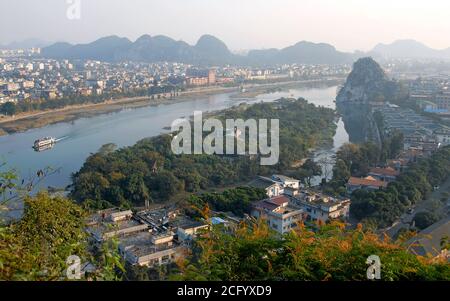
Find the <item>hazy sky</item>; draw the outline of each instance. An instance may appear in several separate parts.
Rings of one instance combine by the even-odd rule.
[[[351,51],[356,49],[369,50],[379,42],[389,43],[397,39],[415,39],[435,48],[450,48],[450,0],[444,0],[196,0],[81,0],[81,19],[70,21],[67,17],[68,2],[77,0],[0,0],[0,44],[32,38],[37,38],[50,41],[89,42],[103,36],[114,34],[129,38],[133,40],[145,33],[152,35],[163,34],[193,44],[204,33],[212,34],[221,39],[233,50],[256,48],[284,47],[302,40],[331,43],[340,50]]]

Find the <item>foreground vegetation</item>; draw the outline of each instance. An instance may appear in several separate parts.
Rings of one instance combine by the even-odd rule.
[[[61,197],[53,197],[44,192],[33,197],[27,196],[25,200],[25,210],[21,219],[8,224],[0,223],[0,280],[66,280],[67,259],[68,255],[78,255],[82,263],[89,262],[93,263],[96,269],[90,273],[88,279],[97,280],[300,280],[335,280],[339,281],[356,280],[367,280],[366,271],[368,267],[366,260],[369,255],[378,255],[381,260],[381,280],[450,280],[450,265],[446,262],[416,256],[408,252],[400,243],[381,239],[376,235],[359,227],[355,230],[346,230],[344,224],[338,223],[317,226],[314,232],[301,225],[293,231],[283,237],[269,229],[264,221],[245,223],[226,229],[221,226],[213,226],[210,231],[202,233],[188,256],[177,261],[175,266],[163,266],[157,269],[151,269],[126,265],[117,253],[117,244],[114,240],[98,248],[92,248],[87,241],[84,222],[87,212],[71,200]],[[0,199],[4,200],[18,189],[13,173],[0,172]],[[217,198],[231,200],[240,195],[251,196],[259,192],[248,189],[237,189],[225,192]],[[209,211],[208,206],[198,212],[205,220],[209,220]],[[208,195],[199,197],[207,202]]]
[[[359,227],[355,230],[346,230],[344,225],[336,222],[329,225],[323,225],[315,232],[310,231],[302,225],[282,238],[270,230],[265,222],[260,222],[252,225],[242,224],[236,229],[231,231],[223,231],[219,228],[205,233],[197,241],[192,255],[187,259],[178,261],[178,272],[171,275],[170,279],[176,280],[241,281],[259,281],[272,280],[277,281],[292,280],[315,281],[331,280],[338,281],[362,281],[367,280],[367,258],[372,255],[379,256],[381,263],[381,279],[385,281],[411,280],[450,280],[450,265],[444,261],[438,261],[410,254],[398,243],[382,240],[378,236]]]
[[[247,181],[256,175],[285,170],[308,155],[309,150],[327,143],[331,143],[336,127],[334,121],[335,116],[333,110],[313,105],[302,99],[296,100],[284,99],[273,103],[261,103],[250,106],[244,105],[216,114],[217,118],[250,119],[280,119],[280,162],[273,166],[261,166],[258,156],[192,155],[175,155],[171,149],[171,135],[165,135],[143,140],[131,147],[123,148],[115,151],[110,148],[104,148],[88,158],[81,170],[73,175],[73,186],[71,196],[79,202],[87,202],[95,207],[143,205],[145,201],[164,202],[183,192],[198,192],[215,187],[224,187]]]

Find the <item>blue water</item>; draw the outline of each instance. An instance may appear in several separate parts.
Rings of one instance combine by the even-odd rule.
[[[0,161],[7,162],[8,167],[16,169],[21,176],[26,179],[35,174],[37,170],[50,167],[60,171],[48,177],[41,183],[42,187],[52,186],[62,188],[70,184],[70,175],[74,172],[78,171],[86,159],[91,153],[95,153],[104,144],[113,143],[120,147],[132,145],[144,138],[154,136],[166,132],[163,128],[171,125],[172,121],[178,118],[193,115],[194,110],[208,112],[229,108],[242,102],[251,103],[262,101],[272,101],[284,97],[303,97],[314,104],[335,108],[336,85],[331,87],[309,88],[297,88],[279,92],[263,94],[253,99],[236,99],[231,97],[234,93],[226,93],[201,97],[183,102],[123,110],[118,112],[87,118],[83,118],[70,122],[60,123],[7,136],[0,137]],[[52,149],[42,152],[36,152],[31,148],[35,139],[50,136],[61,139]],[[341,121],[338,128],[338,134],[335,138],[335,146],[349,140]]]

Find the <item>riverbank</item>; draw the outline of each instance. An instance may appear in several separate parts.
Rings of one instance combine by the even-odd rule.
[[[178,97],[174,98],[166,98],[162,97],[157,99],[152,99],[148,96],[140,97],[124,98],[116,100],[110,100],[100,103],[69,106],[64,108],[45,111],[23,113],[13,117],[5,117],[0,120],[0,136],[21,132],[34,128],[38,128],[61,122],[70,122],[80,118],[85,118],[92,117],[97,115],[116,112],[124,109],[137,108],[148,106],[156,106],[162,104],[171,104],[183,101],[191,100],[193,97],[202,96],[219,93],[224,93],[237,91],[236,87],[229,88],[221,87],[215,87],[207,89],[199,89],[182,92],[180,92]]]
[[[70,122],[80,118],[86,118],[98,115],[116,112],[125,109],[130,109],[148,106],[156,106],[162,104],[172,104],[191,100],[196,97],[224,93],[236,92],[233,98],[239,99],[246,98],[253,98],[269,89],[284,88],[292,86],[304,85],[321,83],[330,84],[340,79],[321,79],[317,80],[290,81],[275,83],[253,84],[244,86],[245,92],[239,92],[239,87],[213,87],[192,89],[188,91],[180,92],[178,96],[174,98],[164,98],[152,99],[146,96],[142,97],[124,98],[116,100],[111,100],[95,104],[89,104],[70,106],[63,108],[46,111],[30,112],[19,114],[14,117],[5,117],[0,120],[0,136],[11,134],[62,122]]]

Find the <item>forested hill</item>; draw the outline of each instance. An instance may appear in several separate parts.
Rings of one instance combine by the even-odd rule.
[[[95,206],[142,205],[147,200],[154,202],[163,202],[180,193],[201,191],[214,187],[221,187],[233,185],[246,181],[258,174],[269,174],[276,171],[283,171],[290,168],[292,164],[306,157],[310,149],[325,144],[331,144],[336,129],[334,110],[322,107],[317,107],[303,99],[282,99],[273,103],[262,103],[251,105],[242,105],[216,114],[219,118],[265,119],[279,119],[280,127],[280,162],[273,166],[261,166],[258,156],[188,155],[175,155],[171,149],[171,135],[164,135],[142,140],[135,145],[114,151],[109,147],[104,147],[97,153],[89,157],[79,172],[73,175],[72,197],[80,202],[88,202]]]

